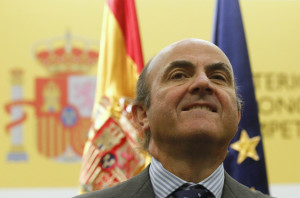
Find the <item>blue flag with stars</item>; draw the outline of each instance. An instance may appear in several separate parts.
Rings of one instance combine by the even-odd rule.
[[[241,119],[238,130],[230,145],[228,155],[224,163],[225,170],[233,177],[241,183],[251,188],[254,188],[266,194],[269,194],[264,155],[258,116],[258,109],[254,89],[247,47],[242,20],[240,8],[238,0],[217,0],[216,5],[215,17],[213,35],[213,42],[222,49],[229,59],[232,65],[238,87],[238,94],[241,98],[243,102]]]

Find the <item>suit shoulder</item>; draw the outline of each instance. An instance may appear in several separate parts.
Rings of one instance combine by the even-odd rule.
[[[264,194],[259,191],[255,190],[252,190],[246,186],[238,182],[234,179],[227,173],[225,171],[225,179],[222,198],[231,198],[235,197],[252,198],[272,198],[269,196]]]
[[[132,185],[131,184],[130,179],[128,180],[120,183],[114,186],[110,187],[104,189],[91,192],[90,192],[73,197],[76,198],[114,198],[119,197],[117,198],[125,197],[125,193],[127,198],[129,194],[130,196],[130,189],[132,189]]]
[[[147,168],[139,174],[132,178],[120,183],[116,185],[115,186],[100,190],[91,192],[76,196],[73,198],[120,198],[135,197],[139,192],[144,190],[146,189],[151,191],[151,184],[148,172],[148,168]]]

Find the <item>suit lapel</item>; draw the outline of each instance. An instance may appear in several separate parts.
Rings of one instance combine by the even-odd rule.
[[[225,178],[223,191],[222,198],[236,198],[241,197],[245,198],[254,197],[265,197],[263,194],[257,191],[253,191],[251,190],[247,187],[238,182],[234,179],[225,171]]]
[[[226,171],[225,173],[225,178],[223,190],[222,194],[222,198],[235,198],[237,197],[234,192],[233,189],[233,187],[231,186],[233,186],[235,182],[234,181],[231,177]]]
[[[147,198],[154,198],[155,196],[152,186],[149,173],[149,164],[139,175],[139,177],[133,182],[137,185],[135,186],[139,186],[139,187],[136,192],[134,198],[142,198],[140,197]]]
[[[145,183],[139,191],[138,190],[135,196],[135,198],[142,198],[140,197],[147,198],[154,198],[155,196],[150,180],[146,181]]]

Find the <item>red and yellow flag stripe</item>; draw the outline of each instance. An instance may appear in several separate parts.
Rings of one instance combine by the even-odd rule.
[[[96,190],[111,186],[123,181],[137,174],[144,166],[144,156],[136,151],[133,143],[138,134],[137,130],[132,127],[132,131],[126,130],[131,123],[123,113],[119,116],[125,118],[121,124],[118,113],[120,112],[119,100],[123,97],[134,99],[135,95],[136,83],[138,75],[143,70],[143,59],[136,12],[134,0],[107,0],[104,9],[104,14],[99,56],[98,77],[95,102],[93,119],[93,123],[89,132],[89,138],[85,145],[83,160],[80,178],[81,191],[84,192]],[[106,102],[108,97],[110,102]],[[103,96],[107,99],[102,100]]]
[[[135,93],[136,83],[138,75],[143,70],[143,58],[140,38],[137,17],[135,9],[135,4],[134,0],[107,0],[107,1],[104,7],[104,14],[100,47],[99,57],[98,78],[96,94],[96,104],[100,101],[103,96],[107,96],[113,103],[118,101],[122,97],[135,98]]]

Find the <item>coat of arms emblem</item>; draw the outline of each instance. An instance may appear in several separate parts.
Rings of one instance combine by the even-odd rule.
[[[11,139],[11,148],[7,156],[7,161],[18,161],[27,160],[29,156],[24,147],[23,133],[26,133],[23,126],[26,122],[27,114],[24,110],[24,106],[29,105],[35,108],[36,124],[30,133],[35,131],[36,135],[36,147],[40,154],[46,157],[60,161],[77,161],[81,159],[83,149],[91,123],[90,118],[94,102],[94,97],[96,82],[96,77],[88,75],[89,70],[97,64],[98,56],[98,48],[99,42],[89,40],[83,37],[73,36],[68,33],[66,35],[45,40],[36,43],[33,47],[33,55],[44,68],[46,68],[50,75],[46,77],[39,77],[35,79],[35,100],[27,100],[23,98],[22,78],[26,71],[19,69],[14,69],[12,72],[11,101],[6,106],[6,111],[11,115],[12,121],[6,127]]]

